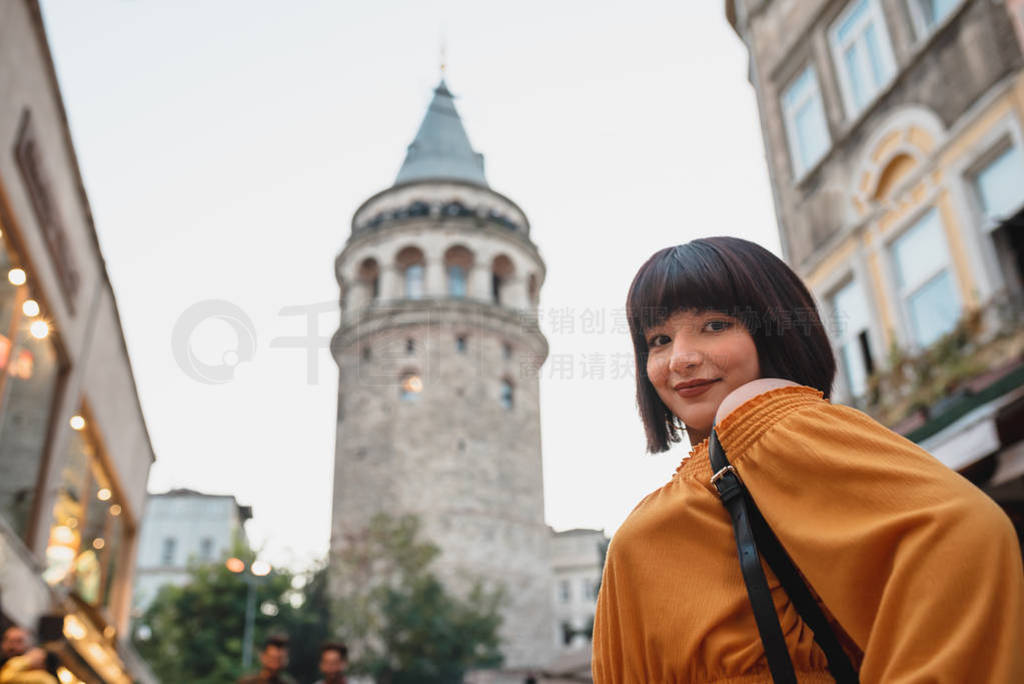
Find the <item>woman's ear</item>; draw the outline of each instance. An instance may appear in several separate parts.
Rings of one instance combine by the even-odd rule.
[[[796,382],[778,378],[760,378],[744,384],[730,392],[718,407],[715,417],[715,423],[718,424],[747,401],[759,395],[775,389],[799,386]]]

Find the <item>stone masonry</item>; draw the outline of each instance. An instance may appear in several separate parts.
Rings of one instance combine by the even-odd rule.
[[[526,668],[545,664],[555,653],[547,529],[544,519],[537,370],[547,356],[547,342],[536,326],[536,301],[546,268],[530,238],[527,218],[514,203],[487,187],[481,159],[470,147],[444,83],[440,85],[395,186],[368,199],[354,216],[351,235],[336,261],[336,274],[341,290],[342,323],[331,344],[339,370],[338,418],[331,549],[343,543],[345,530],[358,530],[378,511],[419,514],[427,537],[443,549],[437,568],[450,588],[463,591],[474,577],[506,588],[508,599],[502,631],[506,668]]]

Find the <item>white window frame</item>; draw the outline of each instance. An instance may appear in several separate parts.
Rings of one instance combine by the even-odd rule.
[[[836,329],[833,336],[837,357],[841,365],[841,373],[842,385],[850,399],[857,399],[864,396],[868,389],[867,380],[870,376],[868,369],[864,367],[865,377],[865,386],[860,394],[856,393],[850,382],[850,370],[847,366],[843,349],[848,345],[853,345],[857,354],[861,354],[859,337],[862,332],[866,332],[873,363],[877,366],[879,362],[872,328],[870,324],[873,308],[865,287],[866,283],[855,274],[851,274],[850,278],[845,278],[839,285],[832,288],[827,298],[831,322],[839,324],[839,312],[836,307],[836,299],[842,291],[851,286],[855,286],[863,303],[867,318],[862,326],[856,327],[844,323],[842,329]]]
[[[938,276],[944,271],[948,271],[952,283],[953,299],[961,316],[964,308],[959,285],[959,279],[952,260],[946,227],[940,209],[934,203],[930,203],[914,214],[886,243],[886,255],[897,304],[905,339],[913,350],[920,350],[926,348],[917,338],[908,304],[909,298],[922,287]],[[894,252],[895,244],[911,230],[917,227],[931,212],[935,213],[943,240],[945,260],[909,287],[903,284]]]
[[[895,59],[893,54],[891,40],[885,18],[878,0],[851,0],[830,26],[828,33],[828,40],[835,69],[837,73],[843,102],[848,119],[853,120],[870,106],[893,80],[897,74]],[[879,42],[879,59],[884,73],[881,82],[876,84],[874,90],[866,95],[866,100],[859,107],[854,100],[854,92],[844,57],[845,48],[862,39],[867,25],[872,24],[876,25]],[[854,32],[854,37],[844,42],[839,41],[839,28],[861,2],[867,3],[865,18]],[[867,57],[866,41],[861,50],[861,67],[867,75],[872,72],[870,61]]]
[[[832,144],[827,115],[816,68],[812,62],[791,79],[781,93],[780,102],[788,143],[794,178],[800,178],[828,154]],[[797,115],[805,106],[812,105],[815,99],[820,110],[825,133],[826,143],[819,152],[804,160],[801,152],[799,128],[797,124]],[[793,104],[787,104],[787,96],[796,85],[809,71],[811,75],[812,88]]]
[[[952,17],[963,3],[963,0],[955,0],[945,15],[941,17],[932,25],[928,25],[920,7],[919,0],[906,0],[914,33],[914,37],[915,43],[921,43],[933,34]]]
[[[979,157],[971,167],[967,174],[967,180],[981,225],[986,231],[990,231],[999,225],[1004,220],[1024,208],[1024,195],[1016,208],[1007,215],[990,216],[987,211],[980,183],[981,174],[1004,155],[1012,150],[1016,150],[1021,159],[1024,159],[1024,148],[1011,136],[1004,136]]]

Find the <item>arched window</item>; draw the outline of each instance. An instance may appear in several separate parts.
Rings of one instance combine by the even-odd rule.
[[[422,251],[415,247],[407,247],[400,251],[396,259],[398,268],[403,275],[404,283],[404,297],[408,299],[421,299],[424,295],[425,264]]]
[[[424,266],[421,264],[413,264],[406,267],[404,275],[405,281],[405,297],[409,299],[422,299],[424,292]]]
[[[511,382],[507,379],[502,379],[501,384],[500,397],[499,397],[501,405],[508,410],[512,410],[514,403],[514,388]]]
[[[379,279],[380,269],[376,260],[372,258],[366,258],[360,265],[357,278],[366,291],[366,299],[371,302],[377,300],[379,296]]]
[[[401,375],[399,386],[399,396],[400,400],[410,402],[417,401],[423,389],[423,383],[419,374],[413,371],[406,371]]]
[[[447,249],[444,257],[447,281],[447,292],[450,297],[463,298],[468,294],[468,275],[473,263],[473,255],[465,246],[457,245]]]
[[[538,279],[536,274],[530,274],[528,281],[528,293],[529,301],[532,306],[538,305],[539,295]]]
[[[447,266],[448,286],[448,292],[451,297],[462,298],[466,296],[467,290],[467,273],[465,268],[459,265],[450,264]]]
[[[503,303],[505,296],[505,289],[507,284],[514,274],[514,266],[508,256],[502,254],[496,257],[492,264],[492,301],[497,304]]]

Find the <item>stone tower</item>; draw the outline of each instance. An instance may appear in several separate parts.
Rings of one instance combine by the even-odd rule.
[[[531,238],[527,217],[515,203],[488,187],[481,155],[473,150],[444,81],[440,82],[393,186],[367,199],[354,214],[350,236],[335,262],[341,292],[341,324],[332,341],[332,353],[339,367],[339,384],[332,534],[332,549],[342,541],[344,531],[360,528],[376,511],[413,512],[421,516],[426,535],[443,549],[437,570],[456,592],[472,576],[505,586],[508,598],[502,633],[507,668],[544,665],[556,648],[547,529],[544,519],[537,369],[547,356],[547,341],[535,325],[537,301],[546,268]]]

